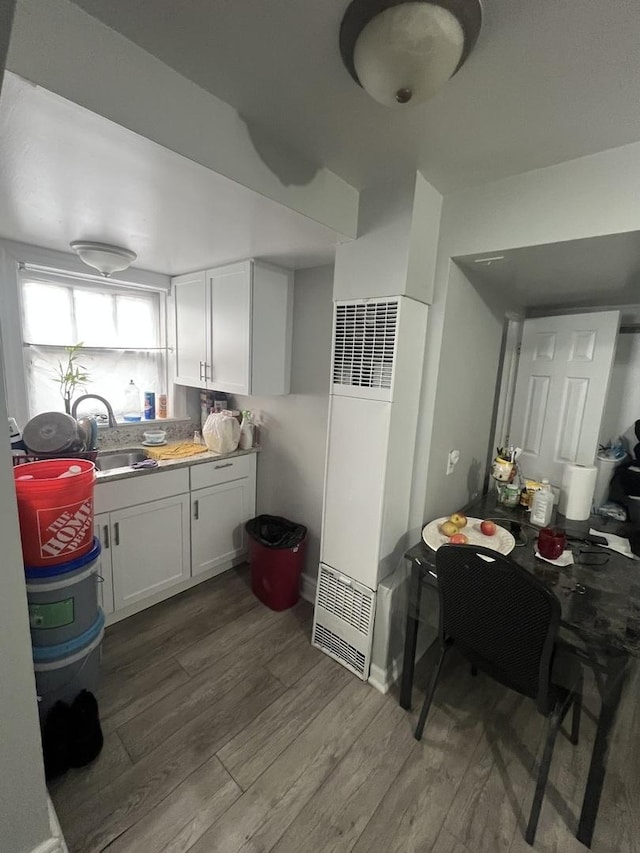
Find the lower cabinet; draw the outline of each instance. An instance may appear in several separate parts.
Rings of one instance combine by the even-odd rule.
[[[189,518],[189,494],[184,494],[108,513],[108,525],[104,520],[104,516],[96,516],[96,523],[101,522],[103,554],[106,569],[109,553],[113,582],[113,608],[116,612],[164,590],[190,577]]]
[[[109,513],[103,513],[94,516],[94,535],[100,542],[102,547],[101,558],[101,566],[98,581],[98,602],[106,616],[114,612],[114,607],[111,556],[109,548],[110,542],[109,519]]]
[[[155,472],[149,476],[97,484],[95,496],[95,533],[102,545],[99,591],[101,607],[112,622],[154,603],[228,569],[232,565],[242,560],[248,549],[244,524],[256,514],[256,457],[249,454],[167,472]]]
[[[255,483],[246,478],[197,490],[191,493],[191,534],[192,576],[220,567],[220,573],[227,568],[229,560],[245,554],[247,550],[246,535],[244,525],[253,515],[255,510]]]

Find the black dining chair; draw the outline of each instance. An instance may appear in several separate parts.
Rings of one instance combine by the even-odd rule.
[[[433,673],[415,732],[415,738],[420,741],[445,657],[453,646],[470,662],[473,672],[480,670],[502,684],[536,701],[537,711],[548,719],[548,732],[525,838],[528,844],[533,845],[557,733],[569,709],[573,706],[571,743],[578,743],[582,700],[583,672],[578,660],[558,647],[557,638],[561,614],[560,604],[555,595],[534,576],[501,554],[483,547],[447,544],[439,548],[436,555],[436,566],[440,604],[440,655]]]

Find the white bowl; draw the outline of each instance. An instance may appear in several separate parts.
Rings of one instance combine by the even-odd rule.
[[[143,437],[146,442],[152,444],[160,444],[164,442],[166,435],[166,431],[160,430],[154,431],[146,431],[143,433]]]

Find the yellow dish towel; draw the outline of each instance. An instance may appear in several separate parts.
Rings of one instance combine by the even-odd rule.
[[[196,444],[190,441],[183,441],[156,449],[156,448],[145,447],[146,455],[150,458],[157,460],[174,460],[208,452],[207,447]]]

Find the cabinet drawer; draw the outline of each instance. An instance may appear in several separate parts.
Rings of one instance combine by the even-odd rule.
[[[107,512],[189,492],[189,472],[187,468],[174,471],[155,471],[137,478],[133,477],[113,482],[103,482],[97,481],[95,489],[95,513]]]
[[[254,453],[244,456],[222,459],[206,463],[202,463],[192,466],[190,470],[191,480],[191,491],[243,478],[250,476],[255,460]]]

